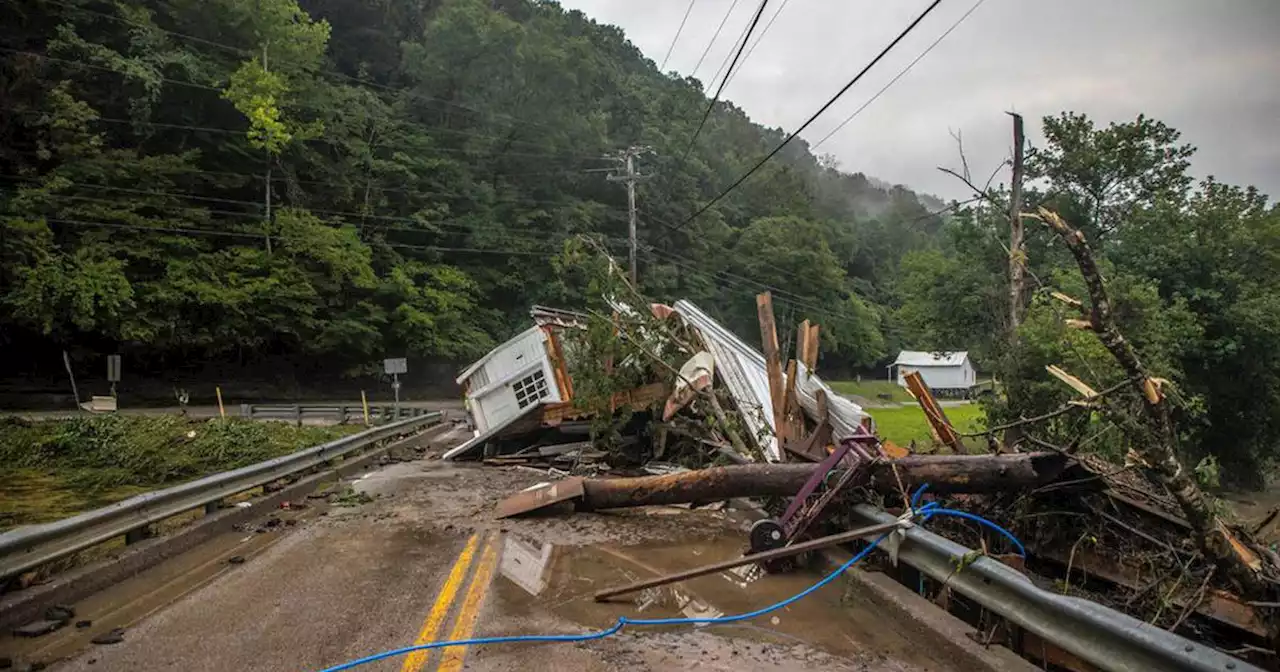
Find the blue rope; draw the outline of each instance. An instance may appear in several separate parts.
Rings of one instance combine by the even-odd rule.
[[[457,646],[515,643],[581,642],[602,639],[617,633],[626,625],[648,626],[700,624],[726,624],[752,619],[785,608],[825,586],[863,559],[891,533],[886,533],[879,537],[835,570],[804,590],[786,599],[757,610],[735,615],[700,618],[633,619],[621,615],[611,627],[595,632],[573,635],[528,635],[489,637],[426,643],[382,652],[327,668],[321,672],[338,672],[369,663],[418,651]],[[1000,526],[979,516],[962,511],[943,508],[935,501],[917,509],[916,504],[927,487],[927,483],[918,489],[910,500],[916,515],[923,516],[922,524],[935,515],[965,518],[987,526],[1002,534],[1016,546],[1022,556],[1027,556],[1024,547],[1016,537]]]

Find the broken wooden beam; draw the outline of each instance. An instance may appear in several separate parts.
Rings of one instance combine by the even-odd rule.
[[[577,508],[591,510],[714,501],[746,497],[795,496],[816,468],[815,464],[794,463],[790,464],[753,464],[711,468],[665,475],[628,478],[589,479],[583,482],[584,495]],[[1008,455],[938,456],[910,456],[890,462],[878,462],[872,465],[868,486],[884,494],[899,495],[898,482],[894,473],[894,464],[905,489],[913,490],[928,482],[933,493],[988,493],[1039,487],[1055,480],[1071,460],[1056,453],[1025,453]]]
[[[916,399],[922,410],[929,424],[933,435],[939,443],[947,446],[956,454],[961,455],[966,454],[967,450],[960,436],[951,424],[942,407],[936,400],[919,372],[911,371],[903,376],[908,389]]]
[[[775,436],[780,447],[786,438],[784,412],[785,396],[783,371],[781,362],[771,293],[767,291],[756,296],[763,353],[765,358],[774,423]]]

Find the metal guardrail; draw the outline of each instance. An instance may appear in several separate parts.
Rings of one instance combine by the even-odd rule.
[[[169,488],[144,494],[101,508],[49,523],[22,527],[0,534],[0,577],[8,577],[116,537],[122,536],[169,517],[216,502],[224,498],[312,468],[375,444],[379,441],[440,423],[442,412],[436,411],[379,426],[336,440],[242,468],[216,474]]]
[[[1144,672],[1155,670],[1175,670],[1229,672],[1262,672],[1259,668],[1209,647],[1090,601],[1043,590],[1016,570],[994,559],[981,557],[957,572],[957,566],[970,549],[918,527],[907,530],[898,552],[898,560],[908,564],[1030,632],[1105,670]],[[869,525],[896,520],[894,516],[866,505],[857,505],[852,509],[854,524]]]
[[[364,422],[364,410],[361,405],[277,404],[253,404],[241,403],[240,408],[240,416],[245,419],[288,420],[301,425],[307,420],[333,420],[340,424]],[[380,423],[415,417],[429,413],[426,409],[386,405],[378,406],[371,405],[368,410],[371,423]]]

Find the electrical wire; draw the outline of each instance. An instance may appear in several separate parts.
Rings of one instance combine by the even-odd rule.
[[[682,228],[708,210],[739,186],[771,159],[829,108],[902,40],[940,4],[941,0],[933,0],[929,6],[904,29],[845,85],[820,108],[756,164],[728,187],[678,225]]]
[[[741,66],[728,75],[729,83],[741,72],[746,62],[754,52],[755,49],[763,39],[778,17],[787,6],[790,0],[783,0],[778,8],[747,51],[743,57]]]
[[[683,167],[685,161],[693,149],[700,134],[709,116],[720,96],[727,81],[727,74],[725,80],[722,81],[709,102],[699,123],[680,161],[680,166]],[[742,42],[738,47],[732,62],[729,67],[731,73],[746,45],[746,41],[757,24],[769,0],[761,0],[759,5],[753,17]],[[715,81],[714,75],[711,82]],[[716,77],[719,74],[717,70]]]
[[[256,232],[148,226],[78,219],[43,217],[44,221],[71,226],[84,226],[119,229],[153,233],[172,233],[260,240],[266,238],[267,234]],[[425,251],[489,254],[499,254],[507,256],[546,256],[559,252],[555,247],[533,250],[522,250],[507,248],[484,248],[410,244],[384,241],[378,243],[392,248]],[[270,238],[275,241],[295,241],[308,242],[313,239],[305,237],[270,234]],[[560,238],[551,238],[540,241],[555,245],[569,239],[571,234]],[[619,240],[604,238],[607,244],[619,245]]]
[[[673,52],[675,46],[684,28],[692,10],[697,0],[690,0],[682,19],[663,60],[659,68],[660,71],[664,71],[667,63]]]
[[[514,643],[565,643],[598,640],[616,634],[628,625],[645,626],[730,624],[752,619],[786,608],[827,585],[866,557],[895,531],[891,531],[877,537],[847,561],[813,584],[792,596],[762,608],[740,614],[714,617],[637,619],[621,615],[611,627],[599,631],[580,634],[552,635],[522,635],[474,638],[462,640],[440,641],[399,648],[367,656],[327,668],[321,672],[342,672],[362,665],[419,651],[448,647]],[[899,522],[905,527],[912,518],[921,517],[921,525],[934,516],[953,516],[975,521],[1000,533],[1010,540],[1025,559],[1026,553],[1022,544],[1012,533],[995,523],[975,514],[941,507],[936,501],[919,508],[915,507],[927,486],[927,482],[911,497],[912,509]]]
[[[926,56],[947,37],[976,10],[986,1],[978,0],[975,4],[913,60],[909,63],[882,88],[817,142],[810,146],[810,151],[815,150],[842,129],[904,76],[921,60]]]
[[[694,77],[717,39],[723,28],[739,1],[740,0],[734,0],[725,14],[713,35],[689,76]]]

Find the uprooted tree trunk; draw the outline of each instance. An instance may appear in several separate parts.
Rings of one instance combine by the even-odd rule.
[[[743,497],[794,496],[818,468],[817,464],[791,463],[787,464],[753,464],[710,468],[656,476],[625,478],[586,479],[582,482],[584,493],[579,509],[589,510],[714,501]],[[866,485],[884,495],[898,496],[900,486],[910,491],[928,482],[933,493],[989,493],[1034,488],[1056,480],[1070,460],[1059,453],[1025,453],[1012,455],[910,456],[891,462],[879,461],[872,464]]]
[[[1151,375],[1141,361],[1132,345],[1117,328],[1101,275],[1083,233],[1071,226],[1059,215],[1042,207],[1037,215],[1026,215],[1043,222],[1064,241],[1072,254],[1087,285],[1091,306],[1081,310],[1093,331],[1125,372],[1142,401],[1144,423],[1120,422],[1134,441],[1134,449],[1144,461],[1153,467],[1162,482],[1173,495],[1193,529],[1196,543],[1205,557],[1209,558],[1248,595],[1259,596],[1266,594],[1264,583],[1245,555],[1249,552],[1241,547],[1211,509],[1202,491],[1177,456],[1177,436],[1166,398],[1161,389],[1161,381]]]

